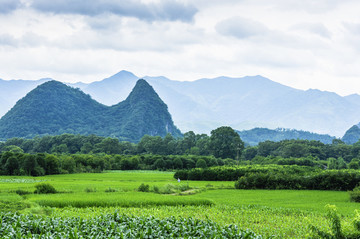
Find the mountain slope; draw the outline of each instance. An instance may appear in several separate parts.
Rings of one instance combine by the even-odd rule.
[[[97,101],[109,106],[116,104],[121,101],[125,100],[135,85],[139,78],[132,73],[127,71],[120,71],[120,72],[110,77],[100,81],[93,82],[89,84],[75,85],[81,89],[86,93],[91,95],[93,99],[97,100]]]
[[[160,98],[151,86],[144,80],[140,79],[137,82],[133,90],[125,101],[111,107],[114,116],[116,115],[123,116],[122,120],[118,121],[118,125],[121,129],[122,135],[128,138],[139,139],[145,134],[152,135],[159,135],[164,136],[169,132],[176,137],[182,136],[180,132],[174,125],[170,114],[168,111],[167,106]],[[142,122],[142,127],[139,127],[139,122]],[[113,123],[116,125],[117,121]]]
[[[13,107],[15,103],[30,91],[32,90],[39,85],[52,79],[46,78],[35,81],[21,80],[13,80],[7,81],[0,79],[0,117],[2,116],[9,110]]]
[[[346,143],[347,144],[353,144],[359,141],[360,139],[360,130],[359,125],[355,125],[348,129],[342,138],[342,141]]]
[[[39,86],[24,97],[0,120],[0,138],[4,139],[12,137],[31,137],[48,134],[53,135],[64,133],[95,134],[102,136],[110,136],[117,137],[124,140],[135,141],[139,140],[144,134],[165,136],[168,132],[176,136],[181,136],[180,132],[174,125],[170,115],[167,111],[167,107],[161,100],[151,86],[145,80],[139,80],[127,100],[111,107],[106,106],[99,103],[83,92],[56,81],[49,81]]]

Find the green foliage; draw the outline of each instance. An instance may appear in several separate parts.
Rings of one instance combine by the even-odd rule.
[[[314,238],[335,239],[351,239],[351,238],[355,239],[360,237],[360,232],[359,228],[360,222],[360,217],[359,212],[355,211],[356,215],[353,221],[353,225],[354,229],[350,232],[345,232],[342,228],[341,221],[339,216],[337,212],[337,209],[335,205],[328,205],[326,206],[327,212],[327,217],[329,218],[331,227],[331,231],[329,232],[321,230],[318,228],[312,225],[310,225],[310,229],[312,233]]]
[[[346,169],[347,167],[347,166],[343,158],[340,157],[336,159],[334,158],[329,158],[328,161],[328,169]]]
[[[245,175],[252,173],[274,174],[279,172],[291,174],[297,174],[304,175],[308,173],[322,171],[318,168],[310,167],[304,167],[293,165],[294,166],[280,165],[249,165],[245,166],[219,166],[202,169],[198,168],[187,170],[179,170],[174,174],[174,178],[179,178],[182,180],[191,180],[214,181],[234,181]]]
[[[150,190],[150,186],[147,184],[142,183],[138,188],[138,191],[141,192],[149,192]]]
[[[87,189],[86,187],[84,191],[87,193],[92,193],[97,191],[96,188],[91,188],[87,187]]]
[[[133,142],[139,141],[145,134],[165,136],[168,132],[176,137],[180,137],[181,133],[174,125],[166,105],[159,97],[151,86],[144,80],[139,80],[126,100],[110,107],[100,104],[78,89],[71,88],[62,83],[54,81],[47,82],[39,86],[17,102],[15,106],[5,115],[0,119],[0,134],[3,139],[14,137],[21,137],[30,138],[40,135],[58,135],[66,133],[87,135],[92,134],[116,138]],[[99,150],[110,153],[116,153],[116,146],[112,147],[108,140],[98,145]],[[59,152],[72,151],[68,144],[60,144],[50,148],[52,152]]]
[[[14,191],[15,193],[21,196],[29,194],[31,194],[31,192],[21,189],[18,189]]]
[[[197,160],[196,164],[196,168],[207,168],[207,165],[205,160],[200,158],[200,159]]]
[[[73,194],[67,193],[50,195],[42,194],[38,194],[28,195],[28,201],[33,202],[41,206],[55,207],[59,208],[70,207],[82,208],[91,207],[135,207],[158,206],[183,206],[198,205],[196,206],[205,205],[210,206],[215,204],[212,200],[201,198],[194,198],[178,196],[165,197],[161,195],[153,193],[136,192],[132,191],[133,192],[119,192],[107,193],[103,192],[85,193],[79,193]]]
[[[298,189],[321,190],[334,190],[345,191],[350,190],[360,183],[360,172],[353,170],[330,170],[332,171],[313,172],[309,172],[305,174],[294,173],[289,171],[281,171],[269,173],[261,173],[257,172],[253,173],[248,173],[243,176],[241,176],[235,184],[235,188],[240,189]]]
[[[161,187],[155,186],[154,185],[153,190],[155,193],[164,194],[171,194],[180,193],[188,190],[192,188],[188,185],[190,184],[175,184],[177,185],[171,184],[167,184]]]
[[[52,194],[57,193],[56,189],[50,184],[46,183],[43,183],[35,185],[35,189],[36,188],[34,192],[36,194]]]
[[[356,124],[346,131],[342,139],[346,144],[353,144],[359,141],[360,137],[360,129]]]
[[[352,191],[349,191],[350,201],[355,202],[360,202],[360,186],[355,187]]]
[[[212,153],[215,157],[223,158],[223,159],[227,158],[231,158],[235,159],[237,155],[237,154],[241,154],[241,153],[244,148],[244,143],[240,138],[238,134],[230,127],[223,126],[211,131],[210,141],[209,146]]]
[[[110,187],[106,189],[105,192],[116,192],[117,190],[113,188]]]
[[[250,231],[241,230],[236,226],[232,225],[228,226],[221,226],[208,220],[204,221],[190,218],[178,218],[172,217],[161,219],[150,217],[133,217],[120,214],[116,212],[112,214],[102,215],[93,218],[85,219],[77,217],[62,218],[42,217],[30,215],[8,214],[1,213],[0,216],[2,223],[2,228],[0,231],[0,237],[5,238],[16,238],[21,235],[21,238],[36,238],[40,236],[44,236],[48,238],[58,237],[60,235],[64,238],[86,238],[90,237],[103,238],[155,238],[159,237],[168,238],[246,238],[250,239],[255,238],[263,238]]]

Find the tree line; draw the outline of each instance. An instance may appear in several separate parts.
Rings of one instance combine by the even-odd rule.
[[[173,170],[197,168],[203,168],[226,165],[235,165],[234,159],[223,159],[212,156],[182,155],[170,155],[166,156],[162,155],[145,154],[141,155],[125,155],[115,154],[111,155],[105,154],[57,154],[37,153],[33,154],[7,151],[0,154],[0,175],[18,175],[39,176],[57,174],[95,172],[99,173],[105,170]]]
[[[237,133],[231,127],[220,127],[210,132],[212,133],[209,137],[207,134],[196,134],[192,131],[187,132],[180,138],[173,137],[170,133],[164,137],[144,135],[138,143],[132,143],[125,141],[120,141],[116,138],[104,137],[93,135],[86,136],[70,134],[64,134],[56,136],[50,136],[36,137],[32,139],[16,138],[12,138],[0,143],[0,151],[24,152],[25,153],[74,154],[78,153],[85,154],[95,154],[99,153],[112,154],[132,155],[145,154],[170,155],[195,155],[208,156],[212,155],[217,158],[231,158],[235,159],[237,155],[241,156],[241,153],[244,148],[244,144]]]
[[[289,164],[308,165],[316,163],[333,169],[350,168],[355,169],[359,167],[360,155],[360,141],[352,145],[348,145],[338,139],[334,139],[331,144],[325,144],[319,141],[309,140],[283,140],[278,142],[268,141],[262,142],[255,146],[246,146],[235,131],[229,127],[220,127],[210,132],[210,136],[206,134],[196,134],[191,131],[187,132],[180,138],[176,138],[169,134],[164,137],[144,135],[138,143],[132,143],[108,137],[102,137],[94,135],[82,136],[84,135],[65,134],[54,136],[50,136],[36,137],[32,139],[16,138],[11,138],[4,142],[0,142],[0,152],[28,153],[31,154],[39,153],[56,154],[87,154],[94,155],[99,154],[118,155],[138,155],[149,154],[166,156],[169,155],[185,155],[212,156],[218,159],[230,159],[238,161],[242,163],[263,164]],[[294,160],[307,157],[305,161]]]

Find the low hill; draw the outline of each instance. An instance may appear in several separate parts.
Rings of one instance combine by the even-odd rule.
[[[132,91],[126,100],[110,107],[99,103],[80,90],[68,86],[62,83],[55,81],[49,81],[37,87],[16,103],[16,105],[5,115],[0,119],[0,138],[5,139],[15,137],[24,137],[29,138],[40,135],[56,135],[66,133],[89,135],[90,134],[95,134],[100,136],[113,137],[134,142],[138,141],[144,134],[165,136],[168,132],[177,137],[182,134],[174,125],[171,116],[167,110],[167,106],[160,98],[151,86],[144,80],[138,80]]]
[[[358,125],[354,125],[348,130],[346,132],[342,138],[342,141],[346,143],[347,144],[353,144],[359,141],[360,139],[360,129]]]
[[[318,134],[305,131],[290,129],[285,129],[279,128],[274,130],[265,128],[253,128],[255,129],[241,131],[237,131],[243,141],[247,143],[252,146],[256,145],[261,142],[267,141],[267,140],[276,142],[284,140],[296,139],[309,140],[313,140],[320,141],[326,144],[331,144],[333,139],[336,138],[325,134]]]

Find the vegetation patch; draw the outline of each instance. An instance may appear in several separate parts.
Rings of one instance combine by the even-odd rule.
[[[28,195],[29,200],[43,206],[62,208],[71,206],[80,208],[89,207],[138,207],[159,206],[163,205],[170,206],[176,206],[180,205],[184,206],[191,205],[207,205],[209,206],[214,204],[212,200],[200,198],[191,198],[167,195],[152,194],[154,193],[145,194],[141,192],[115,192],[110,194],[97,192],[98,193],[86,193],[68,194],[42,195]]]
[[[116,212],[112,214],[102,215],[88,219],[84,219],[77,217],[62,218],[42,217],[32,215],[4,214],[0,214],[2,225],[0,232],[0,238],[35,238],[40,237],[51,238],[55,237],[68,238],[164,238],[245,238],[249,239],[256,238],[263,238],[250,231],[240,229],[235,225],[225,226],[221,226],[209,220],[204,221],[190,218],[178,218],[172,217],[161,219],[153,217],[134,217],[123,215]]]
[[[46,183],[43,183],[35,185],[35,189],[36,188],[34,192],[36,194],[53,194],[57,193],[56,189],[50,184]]]

